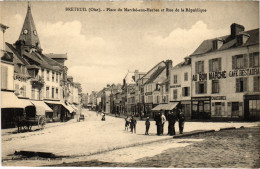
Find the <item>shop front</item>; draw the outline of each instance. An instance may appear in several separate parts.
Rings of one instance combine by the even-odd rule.
[[[256,94],[252,94],[244,95],[244,120],[249,121],[256,121],[260,120],[260,93],[254,93]]]
[[[198,120],[202,119],[203,120],[207,119],[211,119],[211,97],[192,97],[191,103],[192,107],[191,119],[195,119]]]
[[[185,116],[186,121],[187,120],[190,120],[191,118],[191,101],[189,100],[183,100],[185,101],[181,101],[181,108]]]

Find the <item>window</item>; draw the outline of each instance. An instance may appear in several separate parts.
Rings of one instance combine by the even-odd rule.
[[[190,87],[183,87],[182,90],[182,96],[185,96],[183,97],[188,96],[191,94],[189,94],[190,92]]]
[[[188,81],[188,72],[185,72],[184,75],[184,81]]]
[[[41,75],[44,80],[44,69],[41,69]]]
[[[221,102],[215,102],[215,115],[221,115],[221,110],[222,106]]]
[[[217,58],[209,60],[209,72],[212,72],[221,71],[221,58]]]
[[[46,87],[46,98],[49,98],[49,94],[50,90],[49,87]]]
[[[176,89],[174,90],[173,91],[173,99],[177,99],[177,89]]]
[[[52,82],[54,82],[55,73],[53,71],[52,74]]]
[[[196,82],[196,94],[203,94],[207,93],[207,82],[205,81],[201,82]]]
[[[251,68],[254,67],[259,67],[260,63],[259,62],[259,52],[254,52],[256,53],[250,53],[249,56],[249,65]]]
[[[236,92],[243,92],[247,91],[247,88],[248,84],[247,86],[248,78],[246,77],[242,78],[237,78],[236,81]]]
[[[35,88],[32,88],[31,91],[31,99],[35,99]]]
[[[176,84],[177,82],[177,75],[174,75],[174,79],[173,83]]]
[[[204,61],[197,61],[195,64],[195,73],[197,74],[201,73],[204,73]]]
[[[54,98],[54,87],[52,87],[52,98]]]
[[[15,92],[17,93],[21,92],[19,90],[19,84],[15,84]]]
[[[232,111],[231,117],[232,115],[232,117],[237,116],[239,116],[239,102],[232,102],[232,109],[231,107]]]
[[[56,83],[58,83],[58,77],[59,77],[58,73],[56,73]]]
[[[232,69],[240,69],[247,68],[248,66],[248,57],[245,53],[244,55],[242,54],[240,55],[238,55],[232,56]]]
[[[50,79],[50,73],[48,69],[47,74],[47,81],[51,80]]]
[[[166,92],[168,92],[169,88],[169,85],[167,83],[165,87]]]
[[[21,95],[24,97],[26,97],[26,86],[24,84],[23,87],[19,90],[21,90]]]
[[[219,80],[212,80],[212,93],[219,93]]]
[[[56,89],[56,96],[57,100],[59,98],[58,95],[59,97],[58,93],[59,95],[58,88],[56,88]]]
[[[259,92],[260,90],[260,76],[254,76],[254,90],[255,92]]]
[[[7,89],[8,79],[7,81],[8,72],[8,68],[5,66],[1,65],[1,89]]]

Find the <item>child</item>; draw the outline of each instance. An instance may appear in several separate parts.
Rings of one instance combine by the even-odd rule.
[[[145,123],[146,127],[146,130],[145,135],[149,135],[149,131],[150,125],[149,117],[148,116]]]
[[[106,114],[102,113],[102,119],[100,120],[105,121],[105,115]]]
[[[125,119],[125,130],[128,131],[129,124],[129,120],[128,115]]]

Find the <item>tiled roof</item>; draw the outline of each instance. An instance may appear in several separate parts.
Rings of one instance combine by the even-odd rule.
[[[232,39],[231,36],[232,35],[228,35],[212,39],[204,40],[200,45],[191,55],[196,55],[203,54],[215,51],[220,51],[233,48],[247,46],[257,44],[259,44],[259,28],[251,30],[247,31],[240,32],[242,33],[239,34],[247,34],[250,36],[248,40],[242,45],[239,46],[237,43],[237,39],[236,38]],[[225,42],[224,43],[219,49],[215,50],[213,50],[213,46],[212,44],[215,39],[221,39]]]
[[[159,67],[150,77],[145,83],[144,85],[147,84],[152,83],[163,71],[166,67],[166,66],[162,67]]]

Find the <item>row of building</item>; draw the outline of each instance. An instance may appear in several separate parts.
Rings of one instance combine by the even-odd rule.
[[[113,113],[132,114],[138,116],[154,116],[154,111],[170,111],[174,109],[180,109],[184,112],[187,119],[198,120],[260,120],[260,74],[259,69],[260,65],[259,50],[259,28],[247,31],[246,32],[244,26],[235,23],[230,26],[230,34],[220,37],[204,40],[192,54],[185,58],[183,62],[173,65],[172,61],[168,60],[160,62],[147,72],[140,72],[137,70],[133,72],[128,72],[124,78],[122,85],[108,85],[100,91],[91,93],[91,102],[92,106],[96,106],[102,111],[109,113]]]
[[[67,54],[43,54],[43,52],[31,12],[31,8],[28,3],[27,14],[18,40],[13,44],[5,42],[4,38],[4,34],[8,27],[0,23],[1,33],[1,112],[1,120],[2,128],[14,127],[18,116],[33,117],[40,115],[45,116],[48,121],[65,121],[74,117],[75,114],[80,113],[81,105],[81,84],[73,81],[73,77],[67,75],[68,68],[64,64],[67,59],[68,59]],[[26,108],[32,106],[37,107],[34,109]]]

